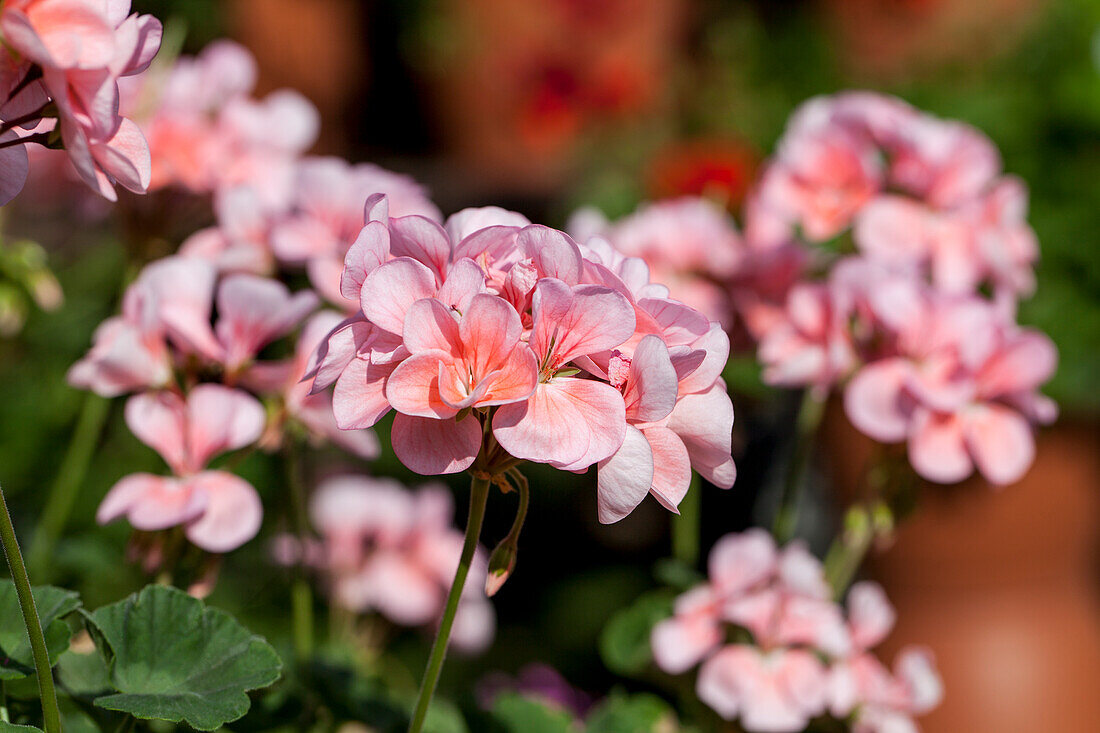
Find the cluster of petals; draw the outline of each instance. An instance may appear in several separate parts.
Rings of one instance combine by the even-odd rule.
[[[223,452],[239,449],[256,442],[263,431],[265,416],[262,404],[247,392],[208,382],[194,387],[186,396],[167,390],[137,394],[128,399],[125,412],[127,425],[138,438],[159,452],[172,471],[172,477],[139,472],[124,477],[109,490],[95,515],[101,524],[125,517],[136,530],[158,531],[181,525],[189,541],[212,553],[230,552],[255,536],[261,526],[263,510],[259,496],[248,482],[230,472],[205,468],[210,459]]]
[[[290,90],[278,90],[259,100],[251,96],[257,77],[256,61],[246,49],[230,41],[217,41],[208,45],[197,57],[179,57],[172,66],[160,68],[125,86],[122,106],[146,134],[151,152],[151,188],[177,186],[202,194],[237,185],[250,185],[266,206],[274,206],[287,199],[293,186],[296,160],[316,141],[320,123],[318,111],[301,94]]]
[[[348,475],[331,477],[319,485],[309,504],[310,519],[321,538],[301,544],[283,537],[284,560],[305,562],[321,571],[335,603],[355,613],[377,612],[395,624],[408,627],[427,627],[439,622],[463,546],[463,533],[452,526],[453,502],[449,489],[434,483],[412,491],[392,479]],[[494,637],[495,613],[483,589],[488,569],[486,552],[479,546],[461,598],[451,640],[460,649],[472,652],[485,649]]]
[[[1027,191],[1021,180],[1002,174],[1000,156],[991,141],[977,130],[960,122],[938,119],[895,98],[864,92],[850,92],[809,100],[795,112],[779,144],[777,152],[758,183],[746,211],[748,236],[756,243],[783,243],[798,235],[809,243],[825,242],[849,232],[860,253],[897,268],[913,270],[940,290],[956,294],[970,294],[987,285],[1010,299],[1030,292],[1034,285],[1033,266],[1039,255],[1035,237],[1027,222]]]
[[[736,474],[730,454],[733,410],[720,377],[730,346],[720,326],[690,307],[668,298],[667,288],[649,282],[649,270],[641,259],[623,257],[598,237],[581,246],[564,233],[530,223],[524,216],[493,207],[460,211],[442,224],[422,215],[392,216],[386,196],[368,198],[364,226],[346,256],[340,292],[361,306],[322,345],[312,373],[316,390],[335,383],[333,402],[338,425],[350,429],[371,426],[393,409],[392,445],[400,461],[421,474],[453,473],[469,468],[485,447],[487,459],[526,460],[576,472],[599,466],[599,518],[607,523],[623,518],[649,494],[673,511],[688,488],[692,467],[718,486],[730,487]]]
[[[144,72],[160,47],[161,25],[153,16],[130,14],[130,0],[8,0],[0,6],[0,147],[0,205],[19,193],[28,172],[27,152],[20,140],[47,141],[52,145],[60,140],[80,178],[94,190],[110,200],[116,200],[115,183],[135,192],[144,192],[150,183],[150,158],[148,145],[136,123],[119,114],[119,79]]]
[[[127,412],[129,426],[137,436],[160,451],[175,473],[175,478],[154,478],[141,474],[124,479],[103,502],[99,515],[102,522],[126,515],[137,530],[154,530],[185,523],[189,528],[207,505],[217,509],[221,491],[227,501],[244,494],[244,482],[225,472],[202,472],[205,461],[217,453],[260,442],[264,448],[277,445],[287,421],[293,421],[315,440],[330,440],[363,457],[374,457],[378,451],[377,439],[368,431],[345,432],[337,428],[328,394],[310,394],[310,384],[303,380],[317,345],[341,318],[336,312],[317,311],[297,335],[294,355],[282,360],[259,359],[263,348],[293,332],[317,308],[319,300],[311,291],[292,293],[277,280],[248,274],[219,276],[215,267],[206,260],[173,256],[149,264],[125,292],[121,314],[105,321],[96,331],[90,351],[68,371],[70,384],[109,397],[133,393]],[[257,500],[235,514],[241,525],[187,531],[194,544],[220,553],[249,539],[259,525],[260,508]],[[200,437],[226,427],[220,423],[240,414],[249,429],[221,442]],[[195,444],[201,439],[216,447],[195,459]],[[204,380],[184,395],[178,385],[188,385]],[[173,451],[177,449],[193,451],[186,461]],[[256,397],[269,404],[266,412]]]
[[[1058,358],[1055,346],[1044,333],[1017,325],[1011,305],[972,294],[958,295],[943,292],[914,277],[862,256],[840,260],[824,282],[796,284],[787,297],[785,314],[761,339],[759,350],[765,378],[773,384],[811,387],[824,395],[832,386],[843,385],[845,411],[855,427],[879,442],[907,442],[910,464],[923,478],[940,483],[960,482],[977,468],[988,481],[999,485],[1015,483],[1029,469],[1035,454],[1033,426],[1053,422],[1058,407],[1037,390],[1054,374]]]
[[[737,720],[744,730],[759,733],[801,732],[811,720],[828,713],[841,720],[854,716],[857,731],[880,733],[917,730],[911,718],[938,705],[942,688],[928,652],[914,648],[903,651],[892,674],[869,651],[886,636],[894,624],[894,612],[881,589],[873,583],[859,583],[850,590],[846,609],[834,602],[821,565],[799,542],[779,550],[770,535],[760,529],[724,536],[710,553],[708,581],[677,598],[673,616],[655,625],[650,639],[655,662],[665,673],[682,674],[700,664],[696,688],[700,699],[727,720]]]

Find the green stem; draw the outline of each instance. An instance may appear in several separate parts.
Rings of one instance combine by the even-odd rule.
[[[49,657],[26,569],[19,547],[14,528],[2,489],[0,489],[0,536],[16,590],[32,651],[42,704],[44,729],[45,733],[61,733],[60,716]]]
[[[32,573],[45,582],[49,579],[53,566],[53,551],[67,524],[77,497],[84,481],[109,412],[110,401],[90,392],[85,397],[71,440],[56,477],[50,488],[43,511],[31,540],[27,555],[27,561]]]
[[[845,526],[828,551],[824,562],[826,579],[833,590],[835,598],[840,599],[848,589],[869,549],[876,535],[875,525],[867,509],[859,504],[849,509],[845,518]]]
[[[462,551],[454,580],[448,595],[444,611],[437,634],[433,643],[409,729],[409,733],[420,733],[440,674],[456,612],[478,542],[484,517],[490,484],[487,478],[474,477],[471,482],[470,506]]]
[[[508,469],[507,475],[511,477],[515,483],[518,494],[518,501],[517,512],[508,535],[501,544],[508,542],[516,544],[523,528],[528,510],[530,497],[529,483],[526,478],[518,469],[513,467]]]
[[[778,544],[783,544],[793,537],[797,528],[799,507],[801,490],[805,482],[805,475],[812,449],[814,438],[823,416],[825,401],[815,393],[815,389],[809,388],[804,392],[796,423],[796,433],[793,451],[786,475],[779,508],[776,514],[773,527],[773,533]]]
[[[286,472],[291,495],[290,509],[295,533],[302,548],[303,560],[298,566],[291,590],[291,611],[292,637],[296,659],[301,663],[309,659],[313,650],[314,617],[312,592],[304,563],[305,545],[310,535],[307,512],[305,491],[302,483],[297,446],[290,444],[286,450]]]
[[[689,567],[695,567],[699,559],[701,523],[701,486],[698,476],[692,472],[691,482],[687,492],[678,507],[680,515],[671,517],[672,545],[672,553],[675,558]]]

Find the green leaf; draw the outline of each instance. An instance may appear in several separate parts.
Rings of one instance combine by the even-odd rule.
[[[586,733],[654,733],[679,730],[675,712],[669,704],[660,698],[650,694],[639,694],[631,696],[613,695],[603,702],[589,715]]]
[[[576,733],[577,729],[573,716],[568,712],[553,708],[539,701],[513,693],[508,693],[497,698],[493,705],[492,716],[508,733]]]
[[[160,586],[150,586],[121,602],[98,609],[88,617],[110,649],[111,682],[120,693],[97,698],[94,704],[106,709],[129,713],[139,718],[184,722],[199,730],[213,730],[246,714],[250,705],[247,691],[269,686],[280,677],[281,663],[275,650],[262,638],[253,634],[225,612],[211,608],[177,589]]]
[[[30,733],[28,732],[42,733],[41,729],[32,726],[12,724],[8,722],[0,721],[0,733]]]
[[[98,696],[113,690],[108,667],[98,649],[86,654],[69,650],[62,654],[57,663],[58,679],[65,689],[74,695],[89,696]]]
[[[615,673],[629,676],[636,675],[645,670],[652,660],[650,641],[651,629],[661,620],[672,615],[674,593],[669,590],[659,590],[644,594],[631,606],[616,613],[604,629],[599,641],[600,654],[606,666]]]
[[[18,679],[33,673],[34,662],[15,587],[10,580],[0,581],[0,680]],[[59,657],[68,647],[71,636],[69,626],[61,619],[81,606],[79,595],[73,592],[51,586],[39,586],[31,589],[42,625],[50,659],[55,664]]]

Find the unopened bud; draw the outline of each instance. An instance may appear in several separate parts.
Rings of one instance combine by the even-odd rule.
[[[499,591],[511,575],[515,568],[517,557],[517,547],[506,539],[494,549],[489,561],[489,566],[485,586],[486,595],[491,598]]]

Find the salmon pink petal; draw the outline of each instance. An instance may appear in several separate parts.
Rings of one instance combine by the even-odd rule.
[[[537,356],[552,356],[552,367],[557,368],[578,357],[610,350],[625,342],[634,333],[635,323],[634,309],[621,293],[601,286],[583,285],[571,288],[560,280],[545,278],[537,283],[532,308],[534,327],[530,342]]]
[[[608,458],[621,446],[626,431],[625,406],[621,394],[610,385],[592,380],[572,378],[556,378],[550,383],[540,383],[531,397],[525,402],[517,402],[501,406],[494,417],[493,432],[500,445],[514,457],[551,464],[567,470],[578,470]]]
[[[394,420],[391,435],[394,452],[404,465],[414,472],[426,475],[457,473],[466,470],[476,458],[481,446],[482,430],[481,423],[475,415],[468,415],[457,422],[453,419],[437,419],[396,414]]]
[[[693,468],[709,481],[720,488],[728,488],[732,486],[736,477],[736,471],[731,456],[732,446],[733,406],[724,384],[719,380],[706,392],[684,395],[678,400],[665,425],[679,436],[687,448]]]
[[[317,296],[309,290],[292,295],[284,284],[275,280],[249,275],[235,275],[225,279],[219,287],[217,298],[218,316],[216,334],[225,348],[225,361],[228,368],[232,371],[254,358],[262,347],[291,330],[319,304]]]
[[[465,313],[468,308],[472,298],[481,293],[486,293],[485,275],[480,266],[472,260],[463,258],[459,260],[452,265],[447,273],[446,280],[440,288],[436,296],[444,304],[455,309],[460,313]]]
[[[479,231],[495,227],[503,227],[517,231],[531,224],[529,220],[521,214],[495,206],[465,208],[448,217],[444,227],[453,242],[460,243]],[[469,254],[459,255],[456,251],[456,256],[476,256]]]
[[[464,358],[474,375],[483,375],[495,369],[509,353],[516,349],[523,332],[518,313],[504,300],[496,296],[484,294],[473,296],[458,326],[463,346]]]
[[[434,297],[436,290],[435,278],[431,270],[421,262],[408,257],[401,257],[385,263],[367,275],[360,293],[360,305],[367,319],[376,326],[396,334],[402,334],[406,313],[411,305],[420,299]]]
[[[205,471],[186,480],[192,491],[205,497],[206,504],[201,516],[186,525],[185,534],[192,543],[210,552],[223,553],[233,550],[255,537],[262,523],[263,510],[260,498],[251,484],[236,475],[223,471]]]
[[[485,599],[477,599],[476,597],[464,596],[459,604],[452,630],[451,642],[456,650],[469,654],[475,654],[484,651],[491,643],[496,629],[496,616],[493,606]],[[484,582],[477,583],[471,576],[467,581],[471,587],[482,587]]]
[[[427,266],[434,274],[436,283],[442,283],[451,259],[451,243],[446,233],[439,224],[423,216],[417,215],[391,218],[389,224],[391,237],[390,252],[395,258],[409,257]]]
[[[1020,480],[1032,464],[1035,454],[1035,445],[1030,425],[1024,417],[1014,410],[1000,405],[989,404],[971,408],[964,420],[963,432],[968,447],[980,472],[991,482],[998,485],[1008,485]]]
[[[820,560],[812,554],[803,540],[795,540],[786,545],[780,555],[777,569],[780,585],[788,592],[817,599],[829,598],[831,591],[824,574],[824,568]]]
[[[688,491],[691,480],[691,465],[687,450],[682,440],[672,431],[664,426],[645,427],[642,431],[653,452],[654,473],[650,491],[658,502],[671,512],[678,513],[678,505]]]
[[[485,378],[486,388],[484,393],[477,401],[478,406],[500,405],[524,401],[531,397],[537,387],[538,379],[537,365],[533,352],[523,344],[518,344],[507,356],[499,368]]]
[[[729,359],[730,348],[729,337],[718,323],[711,323],[708,333],[690,343],[691,349],[703,352],[703,358],[696,368],[681,378],[678,391],[682,394],[707,391],[721,375]]]
[[[128,400],[125,409],[126,423],[135,436],[158,452],[176,474],[186,473],[191,467],[186,437],[187,425],[187,409],[183,399],[173,392],[161,391],[135,395]]]
[[[612,456],[600,462],[598,470],[598,518],[601,523],[608,524],[619,521],[631,513],[646,496],[653,482],[654,460],[650,445],[641,431],[631,426],[627,426],[622,444]]]
[[[910,416],[903,393],[903,389],[912,372],[909,362],[900,358],[889,358],[874,362],[860,369],[850,381],[844,392],[844,405],[846,414],[856,428],[876,440],[889,443],[903,441],[908,432]]]
[[[340,281],[340,293],[347,299],[358,302],[363,285],[368,275],[384,263],[389,255],[389,231],[384,222],[372,221],[364,226],[346,253],[343,270]]]
[[[120,185],[132,192],[143,193],[148,189],[151,177],[151,162],[149,146],[139,127],[129,119],[122,119],[118,129],[110,140],[104,143],[92,143],[90,150],[100,169]]]
[[[443,588],[408,556],[398,551],[380,551],[373,554],[362,571],[362,586],[369,591],[369,606],[377,609],[387,618],[396,623],[407,626],[420,626],[430,623],[440,613],[444,598]]]
[[[778,555],[776,545],[770,534],[760,528],[752,528],[742,533],[726,535],[717,542],[711,551],[708,562],[708,573],[712,583],[723,593],[734,594],[747,590],[768,578],[776,571]]]
[[[532,260],[541,277],[554,278],[574,286],[580,282],[583,266],[583,259],[578,245],[567,235],[559,231],[540,225],[531,225],[523,229],[516,238],[516,246],[525,258]]]
[[[702,616],[678,616],[658,622],[652,630],[650,642],[655,663],[661,670],[674,675],[684,673],[697,664],[722,642],[723,638],[721,626],[713,619]]]
[[[337,379],[333,395],[333,409],[338,427],[343,430],[351,430],[371,427],[392,408],[384,393],[385,383],[397,364],[372,364],[369,360],[361,358],[353,358]]]
[[[187,438],[192,471],[200,469],[214,456],[224,452],[244,447],[258,440],[263,430],[266,417],[263,406],[256,399],[246,392],[216,384],[207,383],[196,386],[190,393],[187,400],[188,428]]]
[[[678,381],[665,343],[658,336],[648,335],[641,340],[635,350],[631,361],[629,374],[624,394],[628,419],[637,422],[655,422],[668,416],[675,406]]]
[[[461,357],[463,346],[459,325],[452,313],[443,303],[434,298],[425,298],[414,303],[408,308],[402,333],[405,346],[412,354],[428,351],[441,351],[456,359]]]
[[[888,600],[884,591],[876,582],[862,581],[853,585],[849,592],[847,602],[849,623],[851,628],[852,641],[856,648],[863,650],[870,649],[877,645],[888,635],[896,620],[896,612]]]
[[[371,337],[372,327],[359,313],[345,319],[339,323],[324,337],[320,341],[315,354],[310,357],[310,366],[303,377],[303,381],[313,379],[312,392],[323,390],[335,382],[343,371],[357,355],[361,347],[365,345]]]
[[[909,646],[902,649],[897,656],[894,666],[896,678],[906,687],[910,701],[910,708],[914,714],[922,714],[938,706],[944,696],[943,683],[937,670],[932,652],[927,649]]]
[[[1033,390],[1050,378],[1057,367],[1058,356],[1056,347],[1046,334],[1029,330],[1022,332],[1002,349],[995,353],[982,368],[979,377],[981,395],[990,398]]]
[[[761,675],[760,663],[756,652],[747,647],[735,645],[725,647],[709,658],[700,668],[696,685],[696,693],[700,700],[717,712],[723,719],[732,720],[740,714],[745,701],[748,683]]]
[[[145,531],[155,531],[168,528],[190,520],[199,515],[204,510],[205,500],[174,479],[143,473],[128,475],[114,485],[105,497],[97,512],[96,519],[102,525],[122,516],[127,516],[134,528]]]
[[[431,350],[414,354],[399,364],[392,372],[385,384],[385,395],[391,407],[400,413],[428,418],[451,418],[461,409],[448,405],[441,393],[442,385],[441,371],[452,373],[456,371],[456,359],[446,352]]]
[[[955,414],[934,413],[927,410],[920,409],[915,412],[908,443],[908,452],[910,461],[917,473],[930,481],[947,484],[961,481],[971,473],[973,464],[965,446],[962,422]]]

